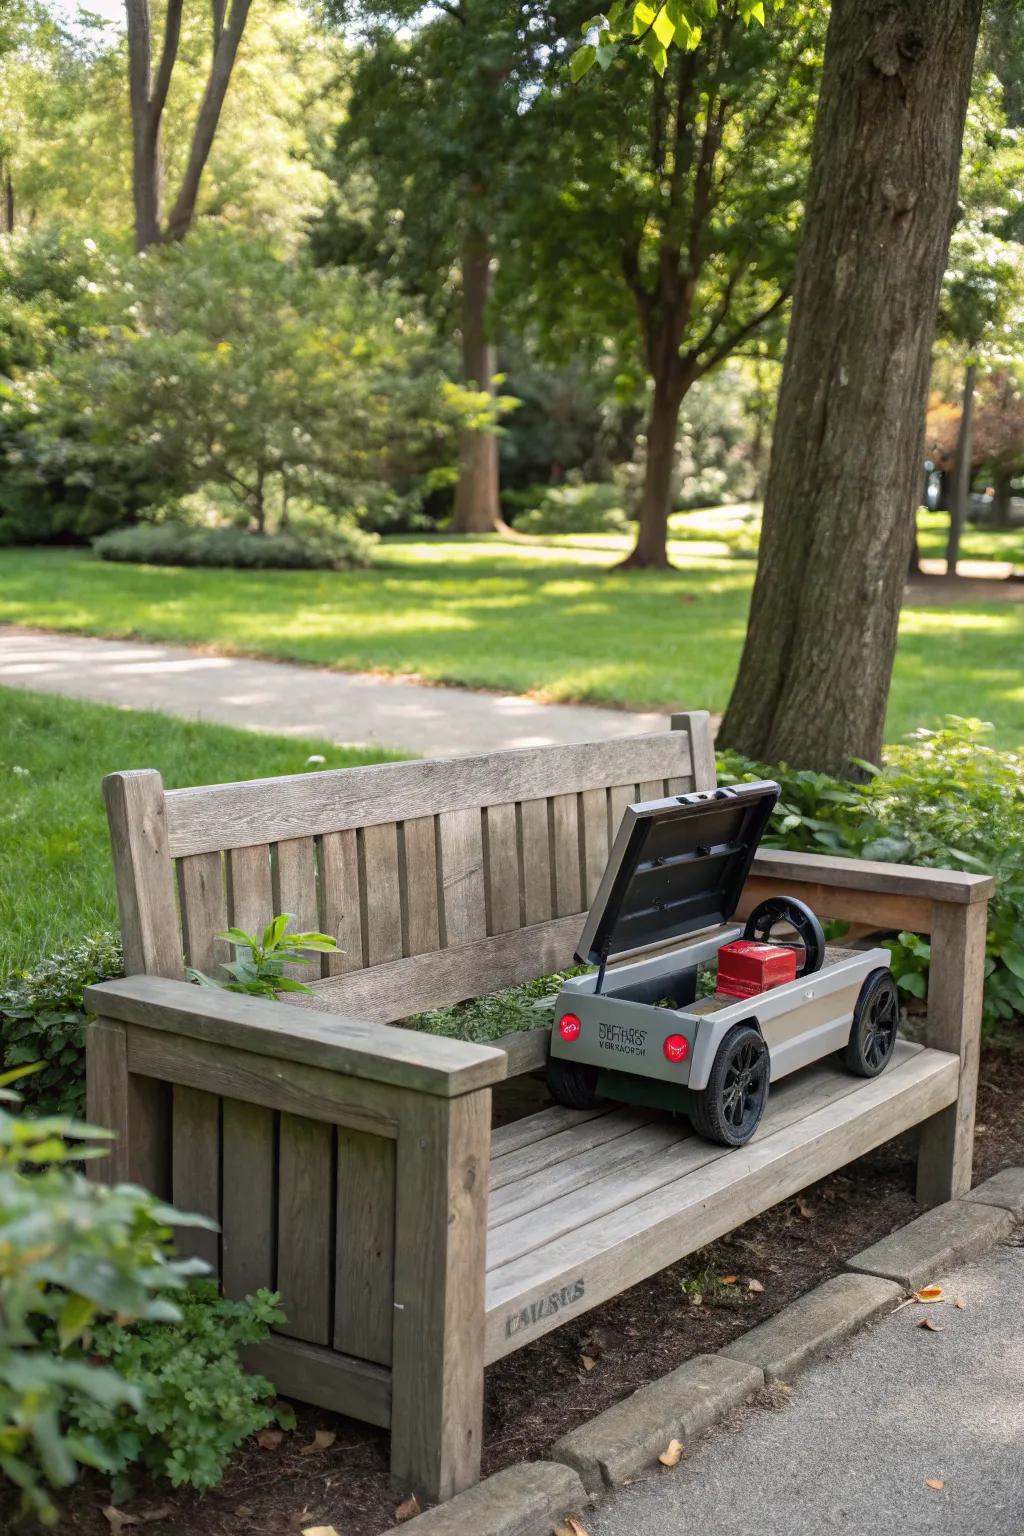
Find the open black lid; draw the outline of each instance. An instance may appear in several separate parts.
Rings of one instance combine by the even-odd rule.
[[[752,861],[780,793],[778,783],[759,781],[636,804],[626,808],[602,881],[586,921],[577,952],[578,959],[596,964],[607,957],[654,948],[687,934],[728,922],[735,910]]]

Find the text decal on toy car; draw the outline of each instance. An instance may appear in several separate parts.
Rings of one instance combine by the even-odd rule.
[[[602,1022],[599,1026],[599,1045],[601,1049],[628,1055],[644,1055],[648,1031],[643,1029]]]
[[[515,1312],[508,1314],[506,1318],[506,1336],[511,1336],[545,1318],[553,1316],[565,1308],[582,1299],[585,1291],[585,1283],[583,1279],[577,1280]]]

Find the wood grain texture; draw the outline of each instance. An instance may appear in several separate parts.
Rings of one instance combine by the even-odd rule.
[[[491,1141],[491,1162],[492,1174],[496,1171],[499,1160],[525,1147],[530,1147],[544,1139],[552,1137],[564,1131],[604,1117],[615,1112],[610,1104],[590,1110],[581,1111],[558,1105],[549,1108],[506,1124],[493,1130]]]
[[[431,815],[403,822],[400,832],[400,880],[404,931],[406,936],[406,953],[412,956],[437,950],[440,943],[438,884],[438,858],[435,821]]]
[[[623,1139],[652,1122],[651,1112],[633,1108],[606,1109],[603,1113],[570,1111],[560,1105],[526,1118],[520,1137],[531,1136],[513,1150],[497,1141],[494,1132],[490,1177],[491,1213],[502,1207],[497,1194],[508,1186],[521,1183],[532,1187],[534,1204],[538,1202],[541,1187],[535,1182],[538,1176],[566,1161]],[[587,1118],[566,1124],[566,1116],[578,1116],[582,1113]],[[547,1179],[542,1181],[543,1199],[547,1196]]]
[[[176,856],[325,833],[456,810],[533,799],[655,777],[688,776],[691,770],[690,748],[685,732],[667,732],[578,745],[497,751],[486,755],[386,764],[171,791],[165,798],[171,853]]]
[[[107,1157],[90,1161],[85,1168],[91,1180],[107,1184],[131,1181],[133,1176],[130,1158],[127,1043],[124,1025],[97,1020],[88,1026],[86,1033],[86,1109],[89,1122],[115,1132],[116,1139],[110,1143]]]
[[[595,897],[608,860],[609,848],[609,816],[607,791],[603,789],[595,789],[582,792],[580,799],[580,820],[584,881],[581,905],[589,908]]]
[[[331,1350],[277,1335],[258,1345],[246,1346],[241,1352],[243,1362],[249,1370],[268,1376],[281,1396],[316,1405],[385,1428],[390,1424],[391,1383],[390,1372],[365,1361],[343,1356]]]
[[[331,1126],[308,1118],[284,1114],[280,1117],[278,1155],[278,1240],[276,1282],[287,1319],[276,1331],[316,1344],[327,1345],[331,1336],[331,1307],[333,1252],[332,1206],[334,1201],[333,1134]]]
[[[613,845],[627,807],[639,799],[637,784],[610,786],[608,793],[609,819],[609,848]]]
[[[966,908],[937,903],[932,927],[927,1009],[927,1043],[934,1048],[955,1053],[961,1062],[957,1101],[945,1108],[923,1127],[918,1152],[917,1199],[926,1206],[957,1198],[969,1192],[972,1175],[976,1095],[979,1066],[986,941],[987,903],[977,903]]]
[[[395,1194],[395,1142],[353,1131],[341,1131],[338,1140],[334,1347],[339,1351],[385,1365],[391,1364],[394,1309]]]
[[[440,851],[440,876],[443,901],[443,932],[445,947],[457,947],[485,937],[486,932],[486,916],[483,863],[483,836],[480,809],[471,808],[442,812],[438,817],[437,831]]]
[[[785,880],[799,880],[831,887],[851,888],[877,894],[917,897],[935,901],[965,904],[987,901],[995,889],[993,877],[973,875],[964,872],[770,849],[758,851],[753,861],[752,874],[758,877]]]
[[[679,1144],[690,1135],[689,1126],[682,1120],[653,1120],[640,1121],[627,1133],[589,1146],[578,1145],[556,1162],[543,1164],[543,1182],[546,1200],[550,1203],[584,1190],[597,1181],[606,1181],[611,1175],[627,1169],[632,1173],[644,1162],[653,1162],[655,1155]],[[522,1218],[533,1219],[537,1206],[536,1173],[510,1180],[491,1191],[489,1214],[489,1246],[503,1226]]]
[[[491,1110],[489,1089],[451,1101],[412,1095],[398,1140],[392,1436],[392,1474],[404,1488],[413,1488],[436,1500],[447,1499],[479,1478],[482,1433],[484,1269],[487,1209],[487,1174]]]
[[[264,843],[248,847],[233,849],[226,855],[228,892],[231,924],[248,933],[261,934],[275,914],[275,901],[272,884],[271,853],[268,845]]]
[[[763,900],[779,895],[789,895],[805,901],[821,919],[833,918],[869,924],[870,931],[890,929],[926,933],[930,931],[934,905],[930,898],[863,890],[843,885],[826,885],[820,882],[756,876],[747,880],[734,915],[741,921]]]
[[[222,857],[217,851],[181,859],[177,867],[183,933],[189,965],[208,974],[219,975],[222,964],[234,955],[226,942],[216,939],[215,935],[228,927],[228,905]]]
[[[324,955],[326,975],[344,974],[365,964],[360,897],[357,834],[354,829],[338,833],[327,833],[320,839],[320,924],[322,931],[335,939],[339,947],[336,953]]]
[[[578,812],[578,796],[574,793],[552,797],[550,804],[550,826],[552,854],[555,916],[564,916],[578,912],[584,907],[581,876],[581,839]]]
[[[183,974],[181,937],[179,930],[174,873],[171,857],[166,814],[166,799],[160,774],[153,769],[109,774],[102,781],[108,819],[126,971],[178,978]]]
[[[372,966],[401,958],[403,953],[402,908],[400,889],[398,829],[395,823],[368,826],[360,835],[362,840],[362,876],[365,890],[364,917],[367,966]]]
[[[319,917],[315,839],[311,836],[279,841],[275,847],[272,868],[275,914],[290,913],[294,919],[289,926],[292,932],[317,932]],[[321,958],[318,952],[309,952],[309,959],[286,965],[285,974],[305,982],[319,978],[322,972]]]
[[[154,977],[137,975],[86,988],[86,1006],[106,1018],[253,1052],[284,1061],[320,1067],[358,1078],[450,1096],[496,1081],[505,1075],[507,1064],[504,1054],[486,1047],[371,1023],[363,1019],[298,1010],[283,1003],[207,989]],[[347,979],[339,977],[320,986],[338,985]]]
[[[518,929],[523,921],[521,913],[521,890],[516,813],[515,804],[506,803],[487,807],[484,813],[486,888],[487,895],[488,929],[489,934],[499,934]]]
[[[177,1085],[173,1089],[172,1129],[172,1199],[178,1211],[207,1217],[220,1225],[220,1103],[216,1094]],[[203,1259],[215,1274],[219,1272],[219,1233],[199,1228],[177,1228],[176,1246],[180,1254]]]
[[[497,1049],[501,1049],[507,1056],[507,1077],[513,1077],[545,1069],[549,1056],[550,1028],[538,1028],[530,1030],[513,1032],[489,1042]]]
[[[224,1294],[239,1300],[263,1287],[274,1289],[275,1214],[275,1120],[273,1110],[227,1097],[222,1104],[222,1240],[221,1275]]]
[[[543,922],[553,916],[552,874],[548,806],[547,799],[536,799],[522,802],[518,809],[518,825],[522,879],[524,925],[529,926]]]
[[[671,717],[671,729],[685,735],[689,745],[692,765],[690,779],[685,790],[672,786],[667,793],[681,793],[710,789],[717,787],[717,772],[713,735],[708,711],[694,711],[673,713]]]

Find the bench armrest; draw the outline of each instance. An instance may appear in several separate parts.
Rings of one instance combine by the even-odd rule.
[[[817,884],[879,894],[921,898],[925,900],[968,905],[989,899],[996,887],[992,876],[971,874],[960,871],[763,848],[754,856],[751,872],[752,877]]]
[[[506,1077],[508,1057],[502,1050],[375,1023],[337,1013],[309,1013],[278,1002],[146,975],[136,975],[88,987],[85,992],[86,1006],[100,1017],[333,1071],[355,1077],[450,1099],[494,1083]]]

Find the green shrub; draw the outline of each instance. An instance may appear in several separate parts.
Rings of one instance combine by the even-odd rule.
[[[531,1029],[550,1028],[556,996],[562,981],[590,969],[586,966],[580,966],[536,979],[483,997],[411,1017],[404,1021],[404,1026],[425,1032],[483,1044],[507,1034]]]
[[[865,783],[846,782],[818,773],[752,764],[733,752],[718,755],[722,782],[767,776],[779,780],[783,790],[765,841],[767,845],[994,875],[997,887],[989,909],[985,990],[985,1022],[990,1027],[1024,1012],[1024,764],[1018,754],[994,751],[983,742],[991,724],[950,717],[941,731],[917,730],[906,745],[889,748],[885,768],[856,764],[870,776]],[[903,944],[897,947],[903,989],[922,996],[925,956]]]
[[[85,1093],[84,1048],[87,1015],[83,1001],[84,987],[124,974],[120,939],[112,933],[100,933],[41,961],[31,972],[15,975],[0,983],[0,1060],[7,1068],[39,1063],[41,1068],[23,1083],[23,1100],[34,1114],[82,1113]]]
[[[293,1424],[291,1412],[273,1405],[274,1387],[263,1378],[243,1371],[237,1353],[242,1346],[263,1341],[272,1325],[285,1320],[276,1296],[263,1289],[244,1301],[222,1299],[213,1281],[198,1281],[174,1301],[180,1317],[176,1323],[140,1322],[127,1327],[110,1321],[93,1328],[89,1349],[90,1359],[109,1368],[138,1395],[138,1407],[126,1402],[98,1402],[93,1396],[76,1396],[68,1406],[69,1423],[95,1447],[97,1464],[115,1476],[115,1502],[126,1495],[124,1474],[136,1465],[179,1486],[186,1484],[203,1491],[220,1482],[231,1452],[248,1436],[274,1422]]]
[[[304,537],[288,532],[262,536],[235,527],[199,528],[170,521],[112,530],[92,542],[95,552],[105,561],[174,566],[199,566],[245,569],[336,569],[364,567],[371,563],[374,537],[352,523],[339,521],[333,529],[319,528],[315,535]]]
[[[514,525],[517,531],[528,534],[547,535],[583,533],[624,532],[628,526],[621,492],[615,485],[598,483],[567,484],[545,488],[540,499],[532,509],[516,517]]]
[[[52,1522],[57,1515],[46,1487],[63,1487],[74,1481],[79,1465],[103,1466],[100,1444],[65,1421],[70,1402],[90,1402],[105,1412],[139,1412],[143,1406],[139,1389],[112,1368],[94,1365],[82,1351],[90,1330],[107,1318],[172,1323],[181,1315],[166,1293],[180,1291],[197,1264],[171,1257],[171,1225],[211,1225],[203,1218],[182,1217],[142,1190],[128,1185],[106,1188],[65,1165],[89,1157],[110,1134],[62,1116],[30,1119],[0,1107],[0,1473],[21,1491],[23,1507]],[[17,1073],[0,1078],[0,1101],[18,1103],[6,1085]]]

